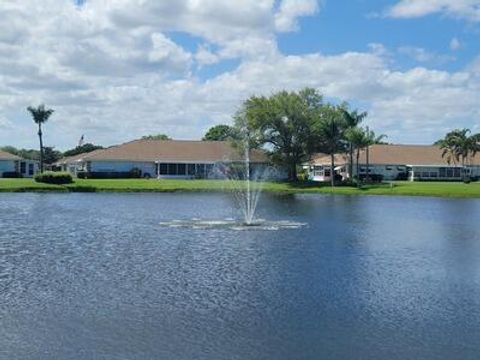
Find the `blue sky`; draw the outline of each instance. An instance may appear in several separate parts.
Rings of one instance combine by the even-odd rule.
[[[316,87],[329,100],[336,102],[344,101],[369,112],[367,123],[379,133],[385,133],[392,143],[431,143],[453,128],[466,127],[479,132],[480,102],[480,0],[244,0],[240,2],[227,2],[223,0],[126,0],[120,1],[27,0],[0,3],[0,145],[36,147],[35,128],[25,109],[30,104],[44,103],[57,110],[45,130],[46,143],[61,149],[73,147],[83,133],[88,141],[108,145],[119,143],[151,133],[166,133],[175,138],[198,140],[211,125],[231,122],[231,116],[244,100],[253,94],[268,94],[282,89],[296,90],[306,86]]]

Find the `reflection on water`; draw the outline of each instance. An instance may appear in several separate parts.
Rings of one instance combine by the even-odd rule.
[[[304,195],[263,197],[258,210],[266,224],[276,224],[276,231],[232,231],[241,226],[233,220],[238,218],[232,199],[225,195],[193,194],[0,194],[0,359],[408,359],[477,359],[480,349],[480,201],[424,198],[357,197]],[[224,219],[213,223],[207,219]]]

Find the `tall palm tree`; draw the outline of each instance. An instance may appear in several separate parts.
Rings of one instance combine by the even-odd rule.
[[[342,114],[337,107],[328,106],[324,110],[319,123],[318,133],[324,147],[326,153],[330,155],[331,159],[331,186],[334,187],[335,183],[335,154],[345,150],[345,120]]]
[[[365,129],[360,127],[355,127],[347,129],[346,134],[346,138],[349,143],[354,149],[356,159],[355,163],[356,165],[356,169],[355,173],[357,181],[359,180],[360,166],[359,160],[360,156],[361,150],[366,148],[369,144],[366,133]],[[352,172],[350,173],[353,179],[353,165],[352,168]]]
[[[386,139],[386,135],[382,134],[380,135],[376,135],[374,131],[367,127],[365,128],[366,158],[366,178],[369,179],[370,177],[370,148],[372,145],[380,143],[385,137]]]
[[[42,124],[46,123],[55,110],[51,109],[46,109],[44,104],[40,104],[37,108],[29,106],[27,109],[32,116],[35,123],[38,124],[38,133],[40,145],[40,171],[43,172],[44,170],[44,163],[43,165],[44,157],[44,151],[42,135]]]
[[[368,115],[367,112],[362,112],[360,113],[356,110],[349,112],[347,108],[342,109],[345,120],[345,125],[347,129],[347,133],[349,130],[358,129],[358,127]],[[349,148],[349,175],[352,179],[353,171],[353,161],[355,146],[351,140],[349,140],[347,135],[348,146]],[[353,134],[358,135],[360,134],[354,131]]]

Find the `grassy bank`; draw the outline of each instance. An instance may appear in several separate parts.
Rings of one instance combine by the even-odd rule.
[[[73,192],[163,192],[186,191],[219,191],[227,189],[232,185],[220,180],[153,180],[133,179],[111,180],[92,180],[76,179],[75,183],[67,185],[53,185],[37,183],[30,179],[0,179],[0,192],[29,192],[33,191],[44,192],[50,191]],[[471,198],[480,198],[480,183],[465,184],[461,183],[433,182],[395,182],[391,184],[378,184],[365,186],[360,189],[353,187],[337,187],[333,189],[326,184],[320,184],[300,183],[296,184],[286,183],[266,182],[263,189],[270,192],[287,193],[332,193],[358,195],[402,195]]]

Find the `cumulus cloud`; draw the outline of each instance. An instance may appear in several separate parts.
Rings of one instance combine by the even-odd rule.
[[[420,47],[404,46],[398,48],[399,53],[407,56],[416,61],[420,63],[431,63],[439,65],[456,60],[452,55],[439,54],[432,52]]]
[[[275,16],[275,23],[277,30],[282,31],[290,31],[298,29],[298,25],[297,20],[300,17],[315,14],[319,9],[319,5],[318,0],[282,0],[280,4],[279,9]]]
[[[231,116],[245,98],[253,94],[266,94],[283,89],[297,89],[307,86],[316,87],[328,97],[352,101],[365,107],[370,113],[369,120],[378,131],[388,133],[391,141],[434,141],[455,119],[455,126],[470,126],[472,119],[477,119],[480,89],[480,67],[476,63],[462,71],[453,73],[420,67],[403,71],[393,70],[389,52],[382,44],[373,44],[364,52],[349,52],[332,55],[316,53],[293,56],[280,53],[276,38],[279,31],[295,30],[298,18],[319,10],[318,1],[302,1],[247,0],[239,2],[228,2],[221,0],[181,0],[171,1],[137,0],[89,0],[80,7],[69,1],[47,0],[24,0],[16,2],[0,2],[0,120],[0,144],[10,143],[21,146],[36,146],[35,131],[25,110],[26,106],[44,102],[56,110],[45,130],[46,144],[64,148],[74,146],[82,133],[88,140],[107,145],[129,140],[146,134],[164,132],[176,138],[200,138],[211,124],[231,122]],[[179,33],[187,34],[197,41],[193,47],[182,46],[174,35]],[[218,67],[208,78],[200,78],[195,72],[196,67],[207,66]],[[236,59],[234,67],[222,67],[224,59]]]
[[[464,18],[473,21],[480,21],[480,0],[401,0],[387,10],[387,15],[396,18],[413,18],[420,17],[436,13],[442,13],[449,16],[460,18]]]

